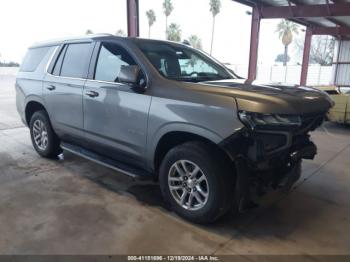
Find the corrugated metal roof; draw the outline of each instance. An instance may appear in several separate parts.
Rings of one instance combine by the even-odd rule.
[[[350,23],[350,9],[348,4],[350,0],[266,0],[233,0],[256,8],[257,6],[262,18],[273,18],[284,17],[290,20],[310,27],[312,32],[318,34],[331,34],[335,36],[341,35],[339,57],[339,63],[335,64],[334,67],[336,73],[335,84],[339,86],[350,86],[350,41],[344,41],[350,39],[349,31]],[[271,7],[284,7],[279,9],[269,8]],[[311,7],[316,4],[318,6]]]
[[[246,4],[252,6],[267,6],[274,7],[289,6],[289,1],[291,6],[315,5],[326,5],[328,1],[324,0],[288,0],[272,0],[232,0]],[[300,18],[290,19],[300,23],[305,25],[316,26],[328,27],[345,26],[350,26],[350,16],[333,16],[332,15],[325,17]],[[332,5],[332,3],[350,3],[350,0],[330,0],[328,4]]]

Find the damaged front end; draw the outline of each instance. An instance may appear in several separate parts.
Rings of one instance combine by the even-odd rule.
[[[315,145],[310,139],[309,132],[321,125],[326,113],[312,114],[297,116],[285,116],[257,115],[249,116],[245,111],[239,115],[241,120],[246,126],[222,142],[222,145],[235,163],[237,179],[236,186],[236,198],[239,210],[242,211],[250,207],[255,198],[263,195],[272,189],[278,189],[289,190],[296,181],[300,178],[301,172],[301,163],[302,159],[313,159],[317,153],[317,149]]]

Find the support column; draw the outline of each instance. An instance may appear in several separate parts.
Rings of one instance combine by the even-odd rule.
[[[259,36],[260,24],[261,17],[260,16],[259,11],[257,7],[253,7],[252,17],[251,28],[250,49],[249,59],[248,76],[248,80],[251,81],[255,80],[256,78],[257,63],[258,53]]]
[[[126,0],[127,2],[127,16],[128,36],[130,37],[138,37],[139,35],[139,0]]]
[[[308,68],[309,64],[309,59],[311,44],[312,37],[312,33],[311,28],[307,27],[305,35],[304,45],[303,54],[302,67],[301,71],[300,84],[301,86],[305,86],[307,81]]]
[[[339,36],[338,40],[337,47],[336,51],[337,50],[335,58],[336,59],[335,62],[335,67],[333,79],[333,85],[337,85],[337,79],[339,63],[339,59],[342,45],[342,40]]]

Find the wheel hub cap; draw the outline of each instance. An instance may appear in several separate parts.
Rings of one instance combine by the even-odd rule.
[[[43,121],[39,119],[36,119],[33,125],[33,135],[34,141],[36,145],[40,150],[44,150],[47,148],[48,144],[48,136],[46,127]]]
[[[193,211],[201,209],[208,201],[209,193],[209,184],[205,175],[198,165],[188,160],[179,160],[172,165],[169,171],[168,178],[168,183],[171,194],[177,203],[178,204],[185,209]]]

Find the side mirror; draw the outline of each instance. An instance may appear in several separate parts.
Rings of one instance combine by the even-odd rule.
[[[137,65],[121,65],[120,71],[119,74],[118,79],[120,82],[129,84],[134,85],[138,84],[138,79],[140,72],[140,67]]]

